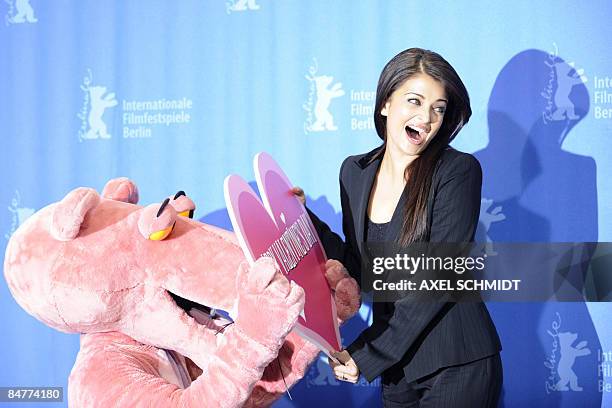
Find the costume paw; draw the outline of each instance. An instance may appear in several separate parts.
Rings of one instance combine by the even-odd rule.
[[[358,283],[348,273],[345,267],[338,260],[329,259],[326,263],[326,276],[328,283],[334,294],[334,298],[336,305],[336,309],[338,317],[341,321],[346,321],[358,311],[361,303],[360,289]]]
[[[236,323],[246,335],[258,342],[272,348],[280,348],[285,338],[295,325],[299,315],[303,310],[305,298],[303,289],[293,282],[289,282],[286,277],[282,274],[273,260],[269,258],[260,258],[250,269],[245,263],[241,264],[237,279],[238,291],[238,306]]]

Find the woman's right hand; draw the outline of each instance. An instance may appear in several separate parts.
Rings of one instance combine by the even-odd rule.
[[[305,204],[305,194],[302,188],[298,187],[299,186],[294,186],[291,191],[300,201],[304,206]]]

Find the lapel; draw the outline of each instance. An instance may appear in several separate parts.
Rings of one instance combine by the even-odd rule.
[[[373,184],[374,179],[379,168],[382,159],[378,158],[374,160],[371,158],[383,147],[381,146],[367,153],[354,163],[359,169],[357,175],[358,180],[354,180],[360,188],[356,193],[356,219],[354,219],[355,234],[360,253],[363,249],[363,242],[365,230],[366,213]],[[386,242],[393,242],[397,240],[401,231],[403,224],[403,209],[407,198],[409,185],[407,184],[397,204],[389,226],[386,233]],[[430,189],[427,206],[428,218],[428,229],[427,236],[429,236],[429,230],[432,218],[433,204],[437,187],[437,180],[439,176],[439,169],[444,159],[444,153],[452,148],[448,145],[441,155],[436,164]]]
[[[381,159],[371,160],[372,156],[379,151],[381,147],[380,147],[368,153],[355,163],[361,170],[357,184],[357,185],[361,187],[357,197],[357,210],[355,222],[355,230],[356,238],[360,251],[362,250],[364,235],[366,213],[369,201],[369,199],[375,176],[380,165]]]

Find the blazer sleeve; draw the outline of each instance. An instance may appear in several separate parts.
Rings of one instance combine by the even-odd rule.
[[[370,382],[388,368],[400,361],[426,329],[428,325],[444,307],[446,303],[442,301],[432,302],[414,301],[413,297],[408,296],[395,302],[393,314],[387,319],[381,319],[364,331],[347,349],[366,379]],[[435,193],[430,232],[430,242],[467,242],[473,240],[479,217],[482,174],[480,164],[472,155],[460,155],[445,166],[441,166],[439,181]]]
[[[354,225],[346,185],[347,179],[344,175],[348,159],[343,162],[340,171],[340,189],[343,231],[346,242],[337,234],[331,230],[329,226],[317,217],[310,209],[306,208],[309,215],[329,259],[335,259],[343,263],[350,275],[360,283],[361,281],[361,259],[359,255],[355,239]]]

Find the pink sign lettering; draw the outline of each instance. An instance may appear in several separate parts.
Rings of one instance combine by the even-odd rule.
[[[326,352],[340,350],[340,341],[335,306],[325,275],[326,256],[314,227],[304,207],[291,191],[292,185],[284,173],[270,155],[260,152],[254,159],[255,176],[262,200],[239,175],[229,175],[225,181],[225,198],[229,214],[236,234],[247,259],[252,262],[262,256],[274,258],[281,271],[291,280],[294,281],[304,289],[306,296],[304,312],[299,318],[296,331]]]

